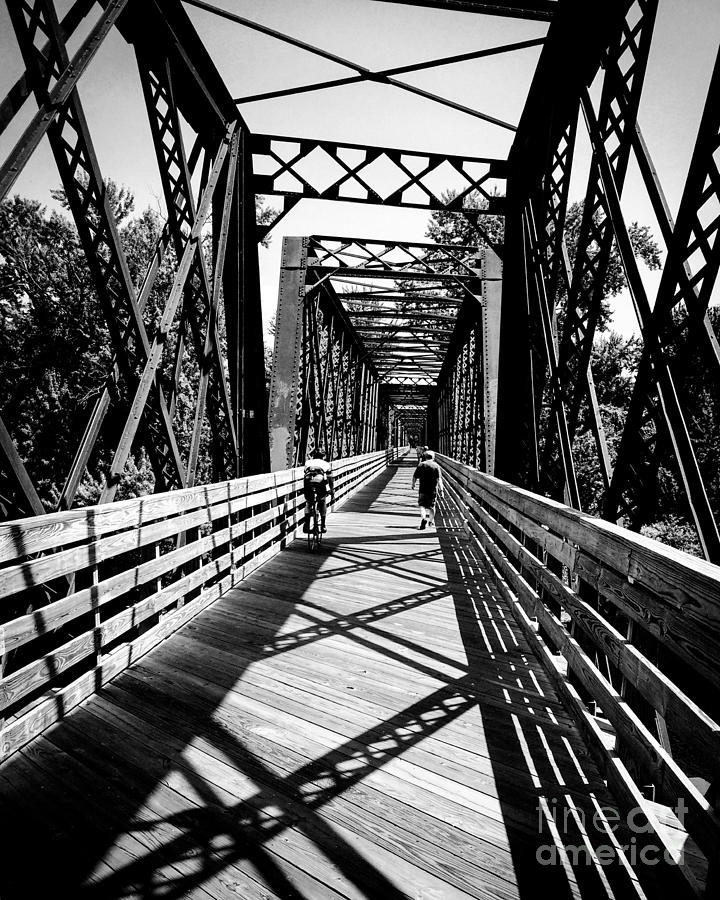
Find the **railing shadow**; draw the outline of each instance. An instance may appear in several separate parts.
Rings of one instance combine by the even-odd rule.
[[[659,849],[647,844],[643,831],[624,820],[572,720],[553,723],[523,712],[534,692],[521,686],[520,693],[508,694],[505,710],[481,700],[487,747],[510,844],[519,896],[532,898],[547,894],[556,897],[667,897],[667,883],[663,883],[661,871],[654,869]],[[529,662],[537,690],[556,703],[555,693],[514,621],[511,612],[493,584],[481,551],[449,515],[447,531],[441,528],[441,546],[451,582],[463,642],[471,662],[474,649],[494,638],[494,658],[471,666],[470,671],[485,685],[507,677],[507,664],[527,684]],[[531,824],[530,834],[515,827],[520,820]],[[641,856],[644,846],[653,851],[648,865]]]

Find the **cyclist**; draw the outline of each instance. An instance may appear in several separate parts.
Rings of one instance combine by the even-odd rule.
[[[326,524],[326,517],[327,509],[326,498],[328,487],[331,494],[331,499],[334,503],[335,495],[331,465],[325,458],[325,452],[316,448],[305,464],[304,473],[304,493],[306,501],[306,509],[303,527],[303,532],[308,534],[310,525],[310,505],[314,494],[316,498],[318,511],[320,515],[321,529],[323,533],[327,531]]]

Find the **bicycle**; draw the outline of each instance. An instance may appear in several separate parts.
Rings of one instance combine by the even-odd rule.
[[[318,504],[317,491],[312,491],[312,500],[308,499],[308,548],[310,552],[315,552],[320,548],[322,541],[322,529],[320,516],[318,508]]]

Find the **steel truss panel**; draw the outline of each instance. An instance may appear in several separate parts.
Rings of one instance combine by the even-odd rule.
[[[178,343],[179,357],[184,353],[184,331],[189,329],[200,374],[187,477],[188,486],[194,484],[200,440],[207,405],[208,419],[212,435],[212,455],[215,480],[225,480],[238,472],[238,450],[217,332],[217,318],[221,280],[217,277],[212,290],[208,278],[208,265],[201,241],[192,238],[196,217],[195,201],[182,136],[169,59],[162,57],[155,49],[136,45],[140,73],[169,216],[169,222],[177,259],[182,260],[189,243],[193,242],[194,254],[184,289],[180,318],[182,323]],[[230,148],[224,188],[225,202],[219,207],[222,235],[214,271],[222,274],[227,236],[227,224],[235,183],[235,174],[239,152],[239,135],[236,130]],[[172,391],[177,392],[177,379]]]
[[[141,312],[126,260],[112,215],[82,107],[74,84],[48,124],[47,132],[66,195],[104,313],[118,363],[112,375],[121,377],[127,388],[134,389],[138,370],[146,361],[149,347]],[[17,37],[40,108],[52,101],[48,92],[50,81],[71,68],[52,3],[37,0],[30,6],[11,6],[11,14]],[[159,382],[155,380],[151,385],[145,423],[147,430],[145,440],[159,489],[185,485],[185,474],[170,416]],[[86,444],[79,455],[83,469],[93,447]],[[47,40],[48,57],[38,46],[40,40]],[[118,15],[123,6],[111,5]]]
[[[490,0],[430,0],[380,0],[380,2],[393,2],[407,5],[420,6],[447,10],[543,21],[550,21],[555,13],[559,3],[555,0]]]
[[[255,193],[262,195],[279,195],[285,198],[282,212],[263,232],[263,236],[302,198],[327,199],[434,210],[469,211],[474,214],[503,215],[506,165],[504,160],[481,157],[467,157],[273,135],[255,134],[251,144],[256,167],[262,174],[255,174]],[[461,185],[456,197],[448,198],[431,186],[441,172],[443,178],[456,177]],[[309,174],[318,164],[323,164],[323,182],[330,168],[335,174],[331,183],[322,186]],[[396,185],[390,192],[382,192],[377,182],[390,177]],[[469,204],[477,194],[486,202],[487,208],[479,211]]]
[[[707,317],[707,310],[720,266],[720,217],[720,170],[717,162],[720,145],[720,53],[715,65],[678,215],[677,223],[671,233],[666,262],[652,313],[638,309],[638,319],[648,332],[624,430],[612,483],[606,499],[605,514],[614,518],[619,512],[636,522],[656,491],[658,437],[667,435],[670,439],[698,533],[707,558],[720,562],[720,541],[717,524],[708,502],[703,480],[687,430],[687,418],[683,413],[671,372],[688,363],[687,353],[695,354],[699,348],[709,363],[717,387],[720,355],[717,340]],[[689,334],[692,338],[689,351],[683,349],[683,341]],[[665,219],[665,232],[671,228],[671,220]]]
[[[478,261],[475,286],[479,294],[464,300],[428,408],[428,418],[433,441],[441,452],[485,471],[494,464],[498,361],[502,265],[496,253],[491,248],[484,248]]]
[[[556,420],[563,415],[560,406],[566,406],[568,441],[573,440],[577,427],[581,401],[586,398],[590,389],[588,378],[593,342],[600,312],[606,273],[614,234],[606,210],[607,206],[597,159],[593,157],[572,275],[569,285],[565,321],[558,362],[558,383],[562,390],[552,392]],[[621,193],[629,161],[656,13],[657,0],[643,0],[633,5],[632,17],[624,20],[620,32],[609,48],[605,61],[605,75],[598,113],[598,128],[609,158],[618,191]],[[547,492],[557,494],[562,491],[553,457],[559,431],[547,436],[543,456],[541,477]],[[606,470],[603,426],[598,415],[593,426],[604,483],[608,483],[610,473]],[[567,486],[570,474],[566,472],[564,479]]]
[[[376,440],[390,412],[396,427],[409,418],[399,418],[409,396],[422,405],[441,370],[456,317],[436,310],[459,308],[467,296],[469,307],[479,313],[481,288],[476,247],[419,243],[370,241],[330,236],[314,236],[308,239],[286,239],[280,287],[273,380],[271,390],[271,451],[273,467],[282,467],[298,460],[315,445],[327,446],[335,456],[349,452],[354,434],[355,408],[366,418],[368,402],[367,382],[383,388],[383,408],[379,423],[377,405],[370,407]],[[337,295],[333,286],[359,274],[369,283],[367,290]],[[499,269],[485,276],[499,287],[501,275]],[[382,285],[393,282],[392,292]]]
[[[557,233],[564,211],[567,172],[553,173],[556,162],[569,166],[565,144],[572,139],[582,88],[593,82],[607,51],[621,32],[630,3],[626,0],[611,0],[604,6],[602,17],[587,17],[580,4],[567,3],[560,5],[547,36],[509,156],[508,188],[504,253],[503,314],[498,395],[498,476],[535,489],[539,487],[539,446],[538,430],[547,361],[543,329],[537,304],[528,293],[535,278],[525,255],[526,239],[522,222],[530,203],[542,244],[536,248],[544,261],[542,277],[549,295],[549,308],[552,316],[557,270],[562,276],[563,254]]]
[[[220,478],[267,469],[262,331],[259,303],[255,217],[251,155],[236,108],[179,0],[108,0],[70,60],[65,43],[75,36],[93,4],[76,0],[59,23],[51,0],[22,0],[8,5],[26,68],[0,106],[0,131],[12,122],[32,92],[40,108],[0,169],[1,189],[8,190],[44,134],[51,147],[109,331],[114,356],[106,387],[93,409],[60,498],[61,507],[70,507],[102,432],[108,436],[126,416],[128,401],[134,397],[103,500],[111,499],[126,456],[137,443],[145,446],[154,470],[156,490],[182,486],[194,479],[203,421],[208,420],[213,435],[214,474]],[[132,283],[76,88],[105,37],[115,28],[137,50],[169,216],[139,288]],[[170,246],[178,255],[178,270],[161,327],[168,327],[173,306],[182,298],[181,337],[176,346],[173,381],[168,384],[158,368],[157,341],[147,334],[143,313]],[[0,493],[6,499],[6,516],[40,511],[36,494],[12,443],[3,442]],[[181,456],[173,424],[177,395],[177,379],[189,351],[195,357],[200,380],[187,465]],[[228,321],[236,328],[228,338],[233,392],[240,404],[234,408],[226,384],[217,325],[219,303],[223,293]],[[213,204],[213,259],[205,259],[199,229]],[[202,215],[196,213],[190,175],[202,156]],[[198,138],[186,159],[180,133],[179,114]],[[238,135],[228,142],[229,127]],[[245,404],[247,393],[258,398]],[[193,260],[185,251],[192,244]]]
[[[315,447],[321,448],[333,459],[369,451],[377,445],[378,415],[378,372],[368,357],[367,351],[329,283],[319,280],[308,264],[313,242],[307,238],[284,238],[276,323],[275,344],[270,391],[270,464],[273,471],[302,463]]]

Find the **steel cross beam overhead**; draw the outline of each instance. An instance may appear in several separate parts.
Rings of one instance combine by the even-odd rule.
[[[476,219],[482,216],[504,214],[505,160],[467,157],[271,135],[254,135],[252,143],[255,167],[255,193],[262,195],[283,196],[283,208],[273,222],[262,229],[263,238],[302,198],[337,200],[433,210],[462,211]],[[446,185],[449,179],[457,182],[458,186],[452,196],[434,187],[441,173]],[[331,169],[335,177],[327,184],[327,174]],[[308,171],[307,163],[311,160],[315,177]],[[484,204],[478,210],[478,199]]]
[[[550,21],[560,6],[559,0],[373,0],[373,2],[390,2],[413,6],[419,6],[450,11],[465,12],[543,21]]]

